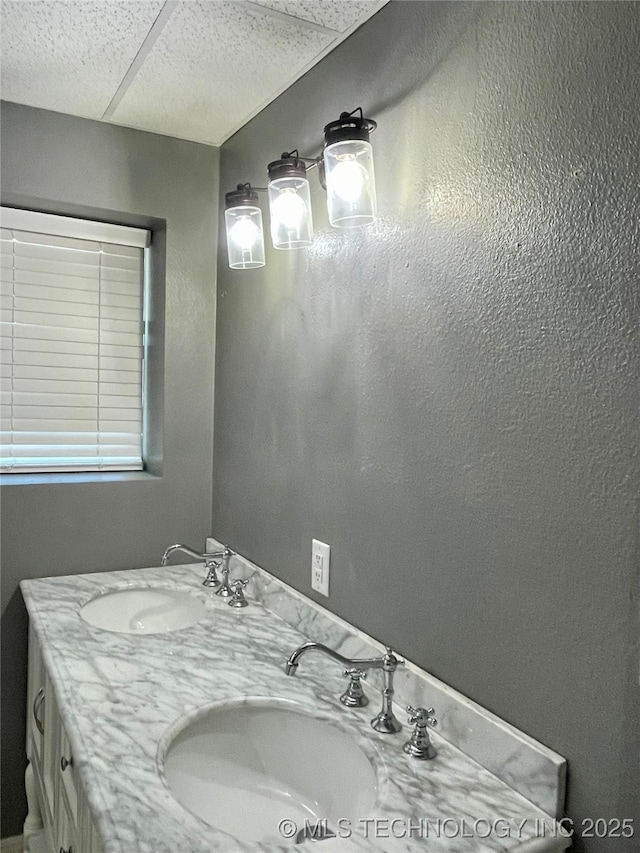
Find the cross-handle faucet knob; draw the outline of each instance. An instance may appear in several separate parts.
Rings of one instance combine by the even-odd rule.
[[[242,579],[238,579],[229,585],[233,592],[232,596],[228,603],[232,607],[240,608],[248,606],[249,603],[244,596],[244,589],[248,583],[248,580]]]
[[[349,678],[349,685],[346,691],[340,697],[340,702],[347,707],[363,707],[367,705],[369,701],[362,688],[361,681],[366,679],[366,672],[355,667],[344,669],[344,676]]]
[[[430,741],[427,728],[437,726],[437,720],[433,715],[435,712],[433,708],[415,708],[408,705],[406,709],[409,715],[408,722],[416,725],[409,741],[403,745],[403,750],[412,757],[422,760],[432,759],[438,754]]]
[[[203,586],[213,588],[218,587],[221,583],[217,575],[216,571],[222,564],[222,559],[205,559],[205,568],[209,571],[203,583]]]
[[[409,705],[406,709],[409,715],[408,722],[420,726],[427,726],[435,727],[437,724],[437,719],[432,716],[435,712],[435,708],[424,709],[426,708],[415,708]]]

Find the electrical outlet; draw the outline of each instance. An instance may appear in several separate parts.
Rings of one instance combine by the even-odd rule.
[[[313,589],[325,596],[329,597],[330,550],[330,546],[313,538],[312,545],[311,584]]]

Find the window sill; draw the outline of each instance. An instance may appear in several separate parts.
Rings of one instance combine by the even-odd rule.
[[[99,472],[88,472],[30,473],[16,474],[0,474],[0,486],[64,484],[100,483],[115,482],[156,481],[162,477],[145,471]]]

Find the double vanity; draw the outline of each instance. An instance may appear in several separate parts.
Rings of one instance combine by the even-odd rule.
[[[238,555],[227,555],[232,596],[217,595],[220,585],[203,563],[24,581],[21,586],[30,617],[27,795],[30,807],[24,830],[26,853],[202,853],[319,847],[323,851],[446,851],[450,853],[533,853],[565,849],[570,841],[557,822],[563,816],[565,760]],[[208,552],[222,546],[208,539]]]

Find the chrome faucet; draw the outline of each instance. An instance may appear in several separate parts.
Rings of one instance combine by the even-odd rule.
[[[393,676],[398,666],[403,666],[405,662],[397,658],[391,648],[387,647],[385,655],[379,658],[351,659],[345,657],[328,647],[322,644],[314,642],[308,642],[303,644],[291,655],[286,664],[285,669],[286,674],[290,676],[295,675],[299,659],[306,653],[310,651],[318,651],[336,660],[346,668],[345,675],[359,679],[366,670],[373,669],[381,669],[383,673],[382,704],[382,709],[375,718],[371,720],[371,726],[380,733],[396,733],[402,729],[402,725],[394,715],[392,710],[393,684]],[[354,695],[351,687],[340,698],[344,705],[353,706],[353,702],[348,700]],[[361,701],[360,706],[367,703]]]
[[[235,554],[227,546],[222,550],[211,552],[200,553],[195,551],[187,546],[180,544],[175,544],[168,547],[162,556],[160,565],[163,566],[167,565],[169,557],[174,551],[181,551],[196,559],[203,560],[208,572],[207,576],[203,582],[203,585],[209,587],[218,587],[220,583],[215,570],[222,565],[222,561],[225,559],[228,573],[228,559]]]
[[[435,727],[437,724],[437,720],[433,715],[435,712],[433,708],[415,708],[409,705],[406,710],[409,715],[408,722],[415,725],[414,730],[409,741],[404,744],[403,751],[412,757],[421,760],[429,760],[436,757],[437,752],[431,743],[427,730],[428,727]]]

